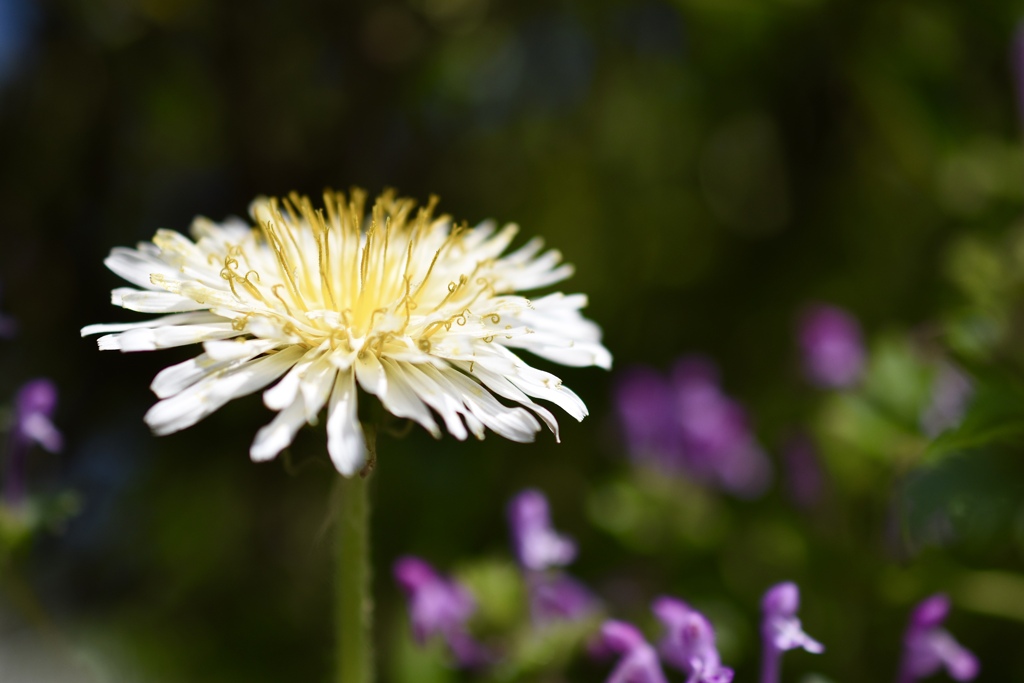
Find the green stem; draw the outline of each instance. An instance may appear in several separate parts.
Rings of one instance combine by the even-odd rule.
[[[335,593],[336,683],[371,683],[374,679],[372,641],[371,637],[373,609],[371,590],[368,477],[357,475],[350,478],[339,477],[332,497],[335,514],[335,564],[334,571]]]

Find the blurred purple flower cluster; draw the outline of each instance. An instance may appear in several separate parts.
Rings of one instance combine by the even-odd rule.
[[[705,616],[677,598],[662,596],[654,601],[651,609],[666,629],[656,651],[632,625],[616,621],[606,621],[599,636],[595,654],[620,654],[620,661],[605,683],[656,683],[666,680],[658,659],[686,674],[686,683],[731,683],[735,671],[723,665],[716,645],[713,626]],[[799,593],[795,583],[785,582],[772,587],[765,593],[762,604],[764,614],[761,628],[763,639],[763,659],[761,683],[778,683],[783,651],[799,647],[813,653],[821,653],[824,649],[822,645],[804,633],[796,613],[799,601]]]
[[[716,646],[714,630],[709,620],[684,602],[675,598],[663,596],[655,600],[651,610],[667,630],[659,644],[659,650],[664,661],[686,674],[690,683],[730,683],[733,678],[733,670],[721,665],[721,659]]]
[[[668,683],[661,668],[657,652],[646,640],[641,632],[632,624],[616,620],[608,620],[601,627],[597,641],[592,650],[593,655],[601,658],[619,656],[618,662],[605,683]]]
[[[515,553],[524,576],[529,596],[531,614],[535,624],[541,625],[560,619],[576,619],[584,617],[596,609],[597,601],[586,587],[561,569],[576,558],[576,545],[572,540],[555,531],[551,523],[548,501],[540,491],[530,489],[517,494],[508,505],[508,516]]]
[[[487,661],[488,657],[484,648],[469,635],[467,624],[476,609],[476,604],[469,592],[454,580],[440,575],[424,560],[410,555],[396,561],[393,568],[394,578],[407,595],[410,619],[415,639],[421,646],[434,637],[442,638],[450,650],[457,664],[463,667],[477,666]]]
[[[856,385],[862,376],[865,367],[866,357],[861,329],[857,320],[845,310],[831,305],[817,304],[807,308],[801,316],[798,325],[797,335],[805,377],[812,385],[829,389],[845,389]]]
[[[765,491],[771,480],[771,465],[764,451],[755,439],[745,409],[721,389],[717,369],[710,360],[698,356],[687,356],[679,359],[668,378],[647,367],[637,367],[621,374],[615,397],[620,424],[630,453],[637,461],[649,463],[669,471],[682,472],[703,484],[713,486],[742,497],[756,497]]]
[[[600,604],[590,590],[563,570],[576,557],[576,545],[572,540],[556,531],[552,526],[548,501],[540,491],[528,489],[514,496],[508,506],[508,516],[514,551],[527,589],[531,618],[536,628],[561,620],[580,620],[595,614]],[[454,580],[439,575],[425,560],[407,555],[396,562],[392,572],[407,596],[409,613],[415,639],[421,645],[437,635],[445,642],[457,666],[467,668],[487,663],[492,658],[484,647],[469,636],[468,623],[476,610],[476,604],[467,589]]]

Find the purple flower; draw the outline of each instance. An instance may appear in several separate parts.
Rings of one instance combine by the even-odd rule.
[[[455,581],[442,577],[424,560],[410,555],[397,560],[393,567],[394,577],[407,595],[410,618],[415,639],[421,646],[434,636],[439,636],[444,639],[460,667],[472,667],[483,663],[488,659],[484,650],[467,632],[466,624],[477,607],[469,593]]]
[[[508,514],[515,550],[520,563],[525,569],[538,571],[569,564],[576,556],[576,546],[572,540],[556,532],[551,524],[548,502],[542,493],[532,488],[521,492],[513,498],[508,507]]]
[[[573,620],[582,618],[594,613],[598,605],[598,601],[586,586],[561,570],[554,572],[527,572],[526,579],[531,615],[535,623],[542,624],[560,620]]]
[[[798,327],[798,341],[803,357],[804,376],[814,385],[823,388],[837,389],[850,387],[858,382],[864,370],[865,354],[860,326],[856,319],[846,311],[834,306],[819,304],[809,308],[801,316]]]
[[[653,369],[645,367],[634,367],[626,370],[619,376],[614,398],[625,442],[630,454],[638,460],[671,466],[677,443],[673,392],[668,380]]]
[[[761,628],[763,651],[761,683],[776,683],[780,680],[781,658],[782,653],[788,650],[800,648],[812,653],[818,654],[824,651],[824,646],[806,634],[802,629],[801,623],[796,614],[799,608],[799,590],[795,583],[783,582],[768,589],[762,599],[763,618]]]
[[[904,650],[898,683],[910,683],[938,672],[943,666],[952,678],[958,681],[968,681],[976,678],[980,667],[977,658],[969,651],[961,646],[941,625],[948,615],[950,603],[946,595],[936,594],[922,601],[913,611],[904,636]]]
[[[667,683],[655,650],[632,624],[614,620],[608,620],[602,625],[595,650],[600,654],[621,656],[618,663],[606,680],[606,683]]]
[[[723,667],[715,643],[715,635],[711,623],[701,614],[682,601],[671,597],[660,597],[652,604],[652,610],[667,630],[658,648],[663,660],[687,674],[687,683],[731,683],[734,674],[732,669]]]
[[[555,531],[551,523],[548,502],[542,493],[532,488],[516,495],[508,505],[508,515],[516,555],[524,571],[533,620],[539,624],[562,619],[576,619],[588,615],[595,609],[597,602],[593,595],[579,582],[558,569],[572,561],[576,554],[576,545],[571,539]]]
[[[57,407],[58,393],[55,384],[47,379],[35,379],[22,386],[15,398],[14,423],[10,434],[4,497],[8,504],[17,505],[24,499],[26,488],[26,464],[28,452],[35,444],[52,453],[60,451],[63,446],[63,438],[51,419]]]
[[[741,496],[755,496],[763,493],[771,479],[770,465],[764,452],[754,439],[746,412],[741,405],[723,393],[719,384],[717,370],[711,362],[701,357],[685,357],[676,364],[672,374],[675,416],[682,456],[689,470],[702,480],[714,482],[722,488]]]
[[[757,496],[765,490],[771,478],[770,462],[752,435],[745,409],[721,391],[715,366],[705,358],[689,356],[679,359],[669,379],[663,378],[651,369],[633,369],[621,378],[616,394],[616,402],[628,448],[635,458],[653,463],[669,471],[684,471],[696,480],[745,497]]]

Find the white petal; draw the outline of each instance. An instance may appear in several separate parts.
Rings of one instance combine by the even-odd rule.
[[[230,323],[215,323],[206,325],[176,325],[160,327],[131,329],[124,332],[100,337],[97,341],[100,350],[119,350],[123,352],[151,351],[157,349],[168,348],[212,340],[220,340],[238,336],[243,333],[234,329]]]
[[[423,365],[408,364],[405,369],[404,378],[419,398],[441,416],[447,431],[458,440],[464,440],[469,436],[460,416],[464,410],[460,401],[451,396],[430,377],[424,373],[431,366]]]
[[[542,242],[536,243],[529,243],[521,250],[512,254],[496,263],[494,270],[497,277],[496,287],[501,291],[525,291],[547,286],[571,277],[574,273],[574,267],[569,264],[559,265],[563,256],[558,250],[550,250],[539,257],[526,263],[520,253],[529,247],[531,251],[538,250]]]
[[[428,366],[421,369],[431,379],[447,394],[459,396],[467,410],[459,409],[470,428],[478,438],[483,438],[483,433],[471,419],[472,418],[504,437],[514,441],[525,442],[533,441],[535,433],[539,430],[540,426],[532,415],[522,408],[510,408],[500,403],[482,386],[453,368],[443,371]]]
[[[408,373],[408,364],[385,358],[382,362],[387,374],[387,381],[386,390],[378,395],[385,409],[395,416],[414,420],[426,429],[436,438],[440,438],[442,433],[432,416],[428,407],[417,395],[405,378]]]
[[[508,376],[509,381],[529,396],[546,400],[556,404],[580,422],[588,413],[586,406],[580,398],[553,375],[527,366],[520,367],[516,374]]]
[[[544,337],[537,335],[526,335],[502,341],[503,345],[514,348],[521,348],[539,357],[570,367],[586,367],[595,366],[610,370],[612,363],[612,357],[609,351],[599,343],[582,341],[574,341],[567,346],[562,343],[544,343]],[[546,334],[550,341],[559,341]]]
[[[210,375],[173,396],[157,402],[146,414],[145,421],[157,435],[169,434],[193,425],[233,399],[254,392],[278,378],[301,356],[301,349],[290,347],[272,355],[253,360]]]
[[[81,337],[97,334],[119,332],[139,328],[180,324],[201,323],[223,322],[225,318],[206,311],[165,315],[158,318],[135,322],[108,324],[95,324],[86,326],[81,329]]]
[[[220,247],[219,251],[226,251],[231,244],[238,244],[251,235],[252,229],[249,225],[237,217],[228,219],[219,224],[207,218],[201,216],[194,219],[190,230],[199,247],[204,247],[203,241],[207,240]]]
[[[162,228],[157,230],[151,241],[161,250],[161,254],[167,257],[190,257],[194,259],[201,256],[194,242],[184,235],[175,230]]]
[[[275,340],[249,339],[243,340],[237,338],[229,341],[208,341],[202,345],[207,356],[216,361],[227,361],[251,358],[258,354],[269,351],[279,345]]]
[[[313,420],[327,401],[335,381],[336,370],[322,355],[306,362],[306,359],[321,351],[313,351],[306,354],[274,388],[264,393],[264,401],[269,404],[278,399],[272,398],[268,401],[268,395],[278,387],[287,382],[296,388],[287,390],[293,401],[280,411],[272,422],[259,430],[250,450],[250,456],[255,461],[269,460],[275,457],[294,440],[296,434],[304,422]]]
[[[225,369],[231,365],[230,361],[216,362],[204,353],[196,357],[168,367],[158,373],[151,383],[150,388],[158,398],[166,398],[179,392],[210,374]]]
[[[468,251],[476,250],[478,246],[493,234],[496,228],[496,223],[492,220],[484,220],[463,235],[462,247]]]
[[[125,287],[112,290],[111,300],[113,304],[134,311],[150,313],[166,313],[203,310],[210,309],[209,305],[181,295],[165,291],[143,291]]]
[[[500,260],[500,264],[510,264],[520,266],[531,261],[538,252],[543,248],[544,240],[539,237],[533,237],[515,251],[503,256]]]
[[[335,382],[335,377],[338,371],[327,357],[321,357],[312,365],[306,374],[300,386],[300,393],[305,405],[305,418],[308,422],[312,423],[328,400]]]
[[[337,470],[344,476],[353,476],[365,464],[367,452],[362,431],[357,418],[357,403],[354,378],[352,372],[338,372],[330,399],[327,424],[328,452]]]
[[[238,366],[262,353],[272,350],[276,347],[276,342],[264,340],[249,340],[243,343],[237,342],[223,342],[235,346],[243,347],[246,351],[244,355],[227,358],[214,358],[206,353],[164,369],[156,375],[150,386],[151,390],[160,398],[166,398],[179,392],[210,374],[224,370],[234,366]]]
[[[152,283],[151,277],[154,273],[173,278],[177,275],[178,269],[161,260],[158,255],[123,247],[115,247],[103,262],[113,273],[139,287],[152,290],[160,288]]]
[[[473,364],[457,361],[454,365],[470,375],[476,378],[491,391],[499,396],[519,403],[535,413],[544,423],[554,435],[556,442],[560,442],[560,434],[557,421],[552,413],[542,406],[535,403],[522,391],[508,380],[505,376],[495,373],[478,363]]]
[[[278,383],[263,393],[264,404],[272,410],[279,411],[284,409],[295,401],[298,394],[302,378],[310,366],[323,352],[319,349],[314,349],[305,352],[303,356]]]
[[[303,398],[299,397],[291,405],[279,412],[271,422],[259,430],[250,449],[250,456],[252,460],[257,462],[269,460],[275,457],[294,440],[296,434],[305,421],[305,414]]]
[[[507,224],[501,228],[498,232],[482,243],[473,249],[473,258],[481,261],[496,257],[503,252],[515,237],[519,231],[519,226],[515,224]],[[492,227],[484,223],[481,227]]]
[[[384,369],[380,361],[374,353],[366,351],[357,355],[354,363],[355,375],[361,387],[366,391],[374,395],[379,395],[386,391],[387,377]]]

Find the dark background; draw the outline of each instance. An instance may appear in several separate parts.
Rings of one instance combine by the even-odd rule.
[[[878,681],[893,677],[905,615],[915,601],[936,590],[948,590],[956,606],[949,629],[983,661],[982,681],[1024,680],[1024,520],[1021,491],[1010,487],[994,521],[922,541],[898,533],[905,490],[941,508],[978,469],[969,462],[945,479],[915,478],[925,440],[884,440],[871,464],[832,467],[829,498],[816,513],[795,508],[778,484],[762,500],[746,502],[634,470],[618,440],[611,399],[616,370],[641,362],[664,370],[682,352],[704,352],[721,364],[725,388],[750,408],[759,438],[773,457],[792,426],[806,423],[828,443],[828,396],[802,385],[792,336],[797,313],[808,301],[833,301],[859,316],[871,341],[927,337],[951,312],[976,304],[948,273],[968,244],[986,243],[995,259],[1020,216],[1024,185],[1012,44],[1020,9],[1012,2],[813,0],[679,0],[675,2],[440,0],[310,3],[173,0],[0,0],[0,278],[3,310],[20,322],[19,337],[2,343],[0,387],[7,397],[32,376],[50,376],[62,391],[57,421],[68,440],[64,454],[35,458],[32,487],[39,493],[74,490],[81,506],[62,533],[41,533],[15,564],[59,635],[31,648],[70,652],[100,680],[231,682],[326,680],[331,666],[329,536],[323,530],[331,479],[321,428],[304,430],[286,459],[254,466],[245,455],[254,432],[272,417],[256,397],[242,398],[182,434],[153,438],[142,422],[155,372],[196,353],[190,348],[132,355],[99,352],[79,327],[139,318],[109,305],[109,290],[121,283],[101,265],[110,248],[147,239],[161,226],[185,231],[193,217],[242,215],[255,195],[362,186],[375,193],[388,186],[424,201],[432,193],[457,220],[515,222],[563,252],[578,272],[562,289],[586,292],[617,366],[613,372],[548,367],[587,401],[592,415],[579,426],[566,416],[559,446],[545,433],[535,445],[433,439],[417,428],[404,440],[384,439],[374,483],[379,655],[382,681],[468,680],[413,652],[389,564],[401,553],[417,553],[446,570],[510,562],[503,504],[522,487],[537,486],[550,496],[557,525],[581,543],[574,572],[605,599],[609,614],[651,627],[646,605],[661,591],[682,595],[715,616],[724,656],[744,681],[757,676],[757,599],[768,584],[791,577],[804,587],[803,623],[829,649],[824,656],[787,656],[787,680]],[[566,674],[553,669],[524,680],[599,680],[608,669],[575,652]],[[11,599],[6,629],[12,642],[36,643],[36,628]],[[1019,442],[1000,446],[1008,482],[1020,481]],[[856,447],[832,444],[835,457],[868,459]],[[1018,290],[1008,286],[1000,302],[1013,311]],[[982,485],[961,514],[973,520]]]

